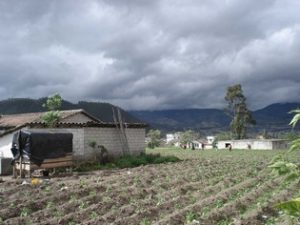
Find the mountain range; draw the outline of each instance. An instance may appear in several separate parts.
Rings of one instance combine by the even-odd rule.
[[[92,102],[80,101],[77,103],[73,103],[63,100],[61,110],[77,109],[82,108],[92,115],[105,122],[113,122],[112,110],[113,106],[119,108],[124,122],[133,123],[139,123],[144,122],[149,124],[149,128],[158,129],[162,130],[164,132],[180,131],[188,129],[192,129],[205,134],[214,134],[221,131],[225,131],[229,129],[230,119],[225,113],[224,110],[218,109],[182,109],[143,111],[126,111],[118,107],[108,103]],[[293,115],[288,113],[293,109],[300,108],[300,103],[276,103],[261,109],[253,111],[252,113],[257,122],[256,126],[250,128],[251,131],[256,132],[264,130],[275,133],[285,131],[290,131],[291,127],[288,125]],[[41,112],[46,110],[42,105],[46,102],[47,98],[34,99],[22,98],[14,98],[0,101],[0,114],[10,114],[36,112]],[[300,130],[299,125],[295,128]]]
[[[129,113],[119,107],[113,105],[108,103],[104,103],[92,102],[81,101],[77,103],[73,103],[63,100],[60,110],[64,110],[79,109],[83,109],[89,113],[102,121],[107,122],[113,122],[112,108],[120,109],[122,116],[123,122],[134,123],[143,122],[133,116]],[[15,114],[22,113],[39,112],[43,112],[47,110],[42,106],[46,102],[47,98],[34,99],[24,98],[13,98],[9,99],[0,101],[0,114]]]
[[[218,132],[228,130],[231,119],[223,110],[217,109],[178,109],[176,110],[168,110],[146,111],[128,111],[134,116],[150,124],[153,128],[157,128],[168,132],[189,129],[208,134],[214,134]],[[256,133],[265,130],[274,133],[291,130],[289,123],[293,116],[293,115],[289,113],[292,109],[300,108],[300,103],[277,103],[255,111],[251,112],[256,121],[257,125],[249,128],[249,130]],[[299,125],[295,128],[300,130]]]

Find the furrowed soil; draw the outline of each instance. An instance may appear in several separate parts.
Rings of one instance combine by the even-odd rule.
[[[267,167],[272,158],[283,151],[237,151],[215,150],[196,151],[172,149],[155,149],[148,152],[166,155],[175,155],[183,160],[179,162],[154,165],[148,165],[130,169],[95,171],[82,175],[75,175],[41,180],[40,184],[32,185],[31,180],[5,179],[0,185],[0,224],[21,225],[54,225],[58,224],[71,225],[79,224],[88,225],[108,224],[165,225],[189,224],[218,225],[234,224],[238,225],[259,224],[289,224],[290,220],[273,206],[278,203],[299,195],[299,181],[288,181],[283,177],[274,176]],[[299,159],[294,155],[291,159],[298,163]],[[299,224],[295,218],[292,224]]]

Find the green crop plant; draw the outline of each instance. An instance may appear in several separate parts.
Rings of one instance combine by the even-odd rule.
[[[189,224],[196,220],[199,216],[197,213],[190,211],[191,212],[187,212],[185,216],[185,224]]]
[[[96,190],[93,190],[89,192],[89,196],[91,197],[95,197],[97,194]]]
[[[22,209],[20,215],[20,217],[26,217],[30,215],[31,211],[32,210],[26,207],[25,207],[23,208]]]
[[[93,211],[92,213],[91,211],[90,218],[94,220],[98,217],[98,214],[97,213]]]
[[[48,193],[49,191],[50,193],[51,189],[48,185],[47,187],[45,187],[44,191]]]
[[[80,210],[81,208],[81,210],[86,208],[87,207],[87,203],[86,203],[82,201],[81,201],[79,206],[78,206]]]
[[[216,224],[219,225],[231,225],[232,223],[230,220],[226,219],[220,221]]]
[[[175,209],[181,209],[182,207],[183,206],[179,203],[176,203],[175,205]]]
[[[26,225],[32,225],[33,223],[33,222],[29,220],[30,221],[26,221],[25,224]]]
[[[205,207],[203,208],[202,208],[201,212],[201,216],[205,216],[206,214],[210,212],[210,208],[209,207]]]
[[[54,202],[51,202],[51,201],[47,203],[46,208],[46,209],[53,210],[54,212],[55,208],[56,210]]]
[[[217,208],[221,208],[224,204],[224,202],[222,200],[218,199],[214,204],[215,207]]]
[[[75,202],[77,200],[77,196],[74,194],[73,193],[70,197],[69,201],[71,202]]]
[[[144,218],[140,223],[140,225],[151,225],[151,221],[147,218]]]
[[[106,191],[107,192],[111,192],[113,190],[112,186],[108,185],[110,186],[107,186]]]
[[[11,203],[9,206],[9,208],[14,209],[12,208],[16,208],[16,204],[15,203]]]
[[[81,179],[80,179],[79,183],[80,183],[79,187],[80,185],[80,188],[85,188],[87,185],[85,181]]]

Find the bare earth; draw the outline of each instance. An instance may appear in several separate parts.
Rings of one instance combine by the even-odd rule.
[[[284,181],[284,177],[274,177],[266,167],[269,159],[250,159],[246,157],[225,157],[187,159],[182,162],[156,165],[151,165],[130,169],[91,172],[87,175],[80,175],[42,180],[42,184],[32,185],[31,180],[27,180],[28,184],[22,184],[22,180],[5,179],[0,185],[0,224],[22,225],[37,224],[49,225],[64,224],[69,225],[82,224],[87,225],[110,224],[124,225],[129,224],[146,225],[155,224],[159,225],[192,224],[222,225],[229,224],[287,224],[287,219],[273,206],[277,203],[288,199],[297,195],[300,187],[298,181]]]

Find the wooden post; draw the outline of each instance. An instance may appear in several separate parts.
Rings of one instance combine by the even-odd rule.
[[[16,162],[14,162],[13,167],[13,178],[17,178],[16,167]]]
[[[23,178],[22,173],[23,175],[22,161],[22,156],[20,156],[20,163],[19,161],[20,165],[20,178]]]

